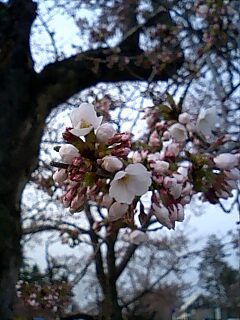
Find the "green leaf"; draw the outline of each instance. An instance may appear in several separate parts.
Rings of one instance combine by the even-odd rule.
[[[95,183],[96,179],[96,174],[92,172],[88,172],[84,175],[84,179],[83,179],[85,186],[91,186]]]
[[[176,106],[175,102],[172,96],[168,93],[166,93],[168,104],[169,102],[170,106],[175,108]]]

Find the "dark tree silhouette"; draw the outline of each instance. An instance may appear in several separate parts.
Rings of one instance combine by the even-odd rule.
[[[52,110],[82,90],[103,82],[107,83],[125,81],[152,81],[173,79],[173,85],[185,87],[183,98],[195,78],[201,75],[202,70],[210,70],[216,80],[214,86],[227,124],[232,125],[231,114],[237,110],[234,94],[239,87],[239,82],[235,81],[238,68],[236,64],[238,43],[236,40],[238,31],[234,24],[237,14],[237,4],[233,3],[232,11],[226,9],[222,1],[211,4],[204,23],[198,28],[192,23],[201,2],[197,6],[193,0],[189,6],[187,1],[150,1],[147,10],[142,10],[141,1],[116,0],[84,1],[50,1],[57,10],[72,5],[72,16],[82,5],[93,10],[101,8],[97,25],[88,25],[82,30],[87,30],[92,45],[70,57],[66,58],[59,54],[53,34],[43,19],[39,17],[46,29],[53,44],[55,61],[46,65],[40,72],[36,71],[30,47],[30,40],[34,23],[38,19],[37,3],[31,0],[10,0],[0,2],[0,152],[0,251],[1,255],[0,268],[0,319],[11,319],[16,292],[15,287],[22,259],[21,246],[22,229],[21,222],[21,199],[23,190],[38,162],[39,148],[46,120]],[[110,318],[122,319],[117,303],[116,286],[105,287],[109,279],[103,278],[101,256],[97,256],[96,270],[99,282],[106,291],[110,308]],[[108,237],[107,242],[109,251],[108,259],[109,263],[115,259],[114,252],[115,237]],[[110,270],[113,277],[118,278],[127,262],[123,261],[117,270]],[[98,241],[92,231],[91,240],[93,244]],[[220,61],[221,69],[220,74],[216,68],[216,63]],[[84,26],[85,20],[78,19],[80,27]],[[127,255],[132,256],[135,248],[130,249]],[[145,37],[144,46],[141,42],[141,34]],[[228,77],[220,77],[223,72],[227,73]],[[88,216],[90,226],[92,222],[90,214]],[[109,45],[114,37],[118,40]],[[175,26],[179,22],[180,30]],[[216,11],[222,14],[216,15]]]
[[[232,307],[235,309],[237,308],[237,304],[234,297],[234,291],[239,290],[239,280],[238,271],[231,266],[226,260],[227,253],[226,252],[224,243],[217,236],[213,235],[210,236],[206,245],[202,252],[202,259],[199,265],[199,277],[200,285],[205,289],[207,294],[212,302],[217,306],[223,306]]]

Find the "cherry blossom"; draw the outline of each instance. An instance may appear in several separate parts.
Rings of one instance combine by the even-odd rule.
[[[197,119],[196,126],[197,131],[198,131],[204,135],[207,136],[211,135],[216,125],[219,121],[219,118],[217,114],[217,110],[216,107],[211,107],[213,108],[204,109],[200,110],[200,112]]]
[[[148,191],[149,187],[151,184],[151,174],[140,162],[135,164],[130,164],[126,167],[125,171],[121,171],[117,172],[114,178],[111,183],[111,186],[109,190],[109,193],[111,197],[115,198],[116,201],[123,203],[131,204],[135,196],[140,196],[144,194]]]
[[[73,128],[67,128],[63,135],[66,144],[55,148],[59,153],[61,160],[52,164],[58,168],[53,175],[54,182],[62,186],[66,193],[61,198],[62,205],[72,213],[82,211],[86,203],[90,201],[100,207],[107,209],[107,215],[102,217],[102,221],[96,221],[94,228],[98,231],[105,225],[107,232],[113,232],[118,228],[129,227],[132,231],[127,240],[138,245],[145,239],[146,235],[135,225],[138,212],[141,226],[154,215],[158,222],[169,229],[174,229],[176,222],[184,221],[184,206],[189,204],[193,195],[200,192],[203,199],[215,204],[221,199],[227,199],[233,195],[233,190],[237,189],[237,181],[240,177],[240,172],[237,167],[240,159],[239,154],[223,153],[219,151],[221,146],[229,140],[224,136],[215,138],[212,132],[218,119],[215,108],[201,110],[195,122],[188,113],[164,105],[163,113],[167,111],[167,119],[163,119],[158,107],[149,108],[145,117],[149,129],[142,138],[135,142],[132,138],[132,134],[125,132],[116,132],[110,121],[101,125],[102,118],[97,116],[93,105],[83,104],[71,113]],[[150,202],[150,206],[144,206],[141,196],[146,195]],[[200,135],[205,135],[206,145]],[[79,138],[85,135],[84,139]]]
[[[72,124],[73,128],[69,131],[74,135],[79,137],[87,135],[92,129],[97,129],[100,125],[102,121],[103,116],[97,117],[97,114],[93,105],[88,103],[82,103],[79,107],[71,112],[70,117]]]

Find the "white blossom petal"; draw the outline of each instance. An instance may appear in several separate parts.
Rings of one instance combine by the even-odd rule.
[[[137,163],[135,164],[131,164],[126,167],[125,171],[121,171],[117,172],[111,184],[109,191],[110,196],[114,198],[119,202],[130,204],[133,200],[136,195],[140,196],[147,192],[149,187],[151,184],[151,173],[147,171],[147,169],[141,164]]]
[[[200,110],[200,112],[197,119],[196,128],[200,133],[207,136],[212,134],[212,129],[213,131],[216,125],[219,121],[219,118],[217,114],[217,110],[216,107],[211,107],[213,108],[204,109]]]
[[[118,181],[112,181],[111,184],[109,191],[109,195],[117,201],[123,203],[127,204],[131,204],[135,196],[134,193],[130,193],[129,191],[123,183],[119,183]]]

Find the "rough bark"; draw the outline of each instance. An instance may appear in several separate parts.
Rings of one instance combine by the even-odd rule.
[[[0,14],[2,18],[0,24],[0,47],[4,49],[0,51],[0,138],[0,243],[0,319],[11,319],[12,315],[13,304],[15,299],[15,286],[21,261],[21,245],[20,247],[21,233],[20,205],[22,190],[29,177],[31,170],[37,162],[38,144],[44,123],[44,119],[39,119],[34,110],[35,106],[34,92],[36,88],[32,87],[32,81],[35,77],[32,65],[28,41],[30,32],[31,25],[35,17],[35,5],[31,2],[16,2],[12,1],[11,5],[2,5],[0,8]]]
[[[1,258],[0,263],[0,320],[12,319],[12,313],[15,296],[15,286],[18,276],[18,272],[21,262],[21,218],[20,211],[22,191],[37,163],[39,148],[45,120],[52,109],[80,91],[100,82],[112,82],[142,80],[147,79],[152,72],[152,68],[136,64],[136,59],[132,58],[127,66],[117,62],[110,67],[105,63],[110,61],[112,55],[117,55],[120,61],[128,54],[121,50],[106,48],[101,48],[76,55],[70,58],[49,65],[39,74],[35,73],[29,45],[31,27],[36,15],[36,4],[30,0],[11,0],[6,4],[0,3],[0,135],[0,251]],[[169,65],[159,74],[155,76],[155,80],[166,79],[176,72],[183,62],[183,58],[176,58],[176,61]],[[116,288],[111,288],[111,296],[116,295]],[[102,286],[106,286],[106,279],[101,277]],[[106,294],[109,289],[105,288]]]
[[[106,238],[107,246],[107,264],[106,287],[106,292],[104,296],[102,312],[102,319],[105,320],[122,320],[122,312],[118,299],[117,283],[116,270],[115,243],[117,238],[117,233],[110,235]]]

